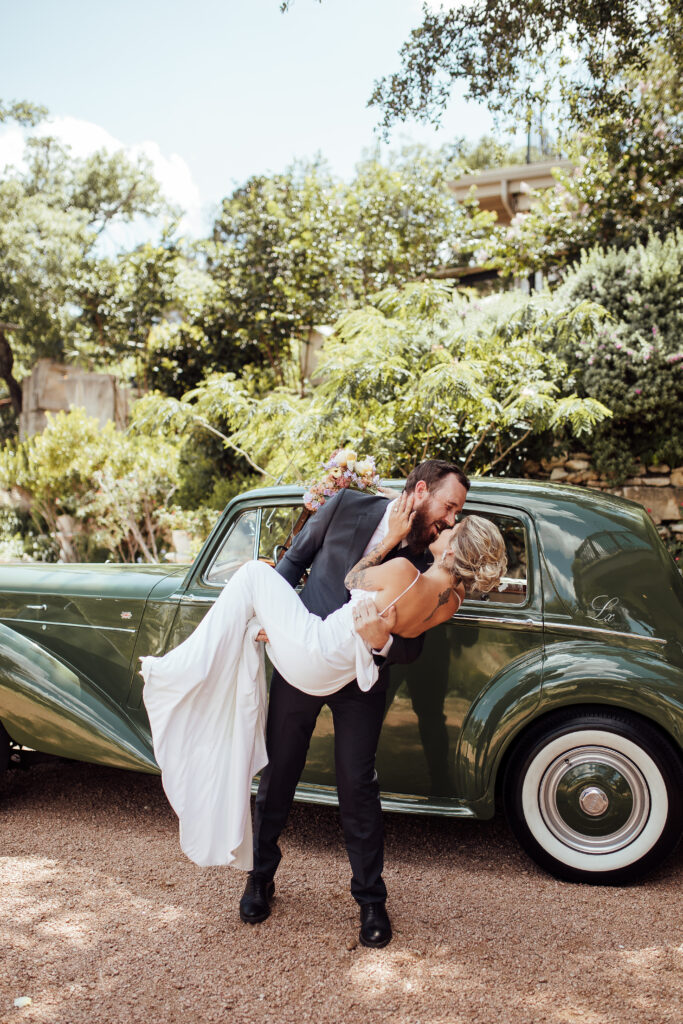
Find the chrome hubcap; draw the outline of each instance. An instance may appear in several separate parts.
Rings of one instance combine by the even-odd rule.
[[[539,786],[539,808],[546,825],[553,835],[565,845],[578,852],[600,854],[613,853],[632,843],[644,829],[650,814],[650,795],[646,780],[637,765],[621,752],[602,746],[586,745],[571,748],[553,760],[546,770]]]
[[[609,800],[606,793],[599,786],[589,786],[582,790],[579,796],[579,806],[584,813],[590,816],[601,816],[608,808],[609,804]]]

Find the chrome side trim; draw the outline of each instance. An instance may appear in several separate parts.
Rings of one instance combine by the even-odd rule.
[[[50,620],[43,622],[38,619],[31,619],[0,617],[0,621],[10,624],[20,622],[34,625],[49,626],[60,626],[72,628],[83,628],[109,632],[120,632],[136,634],[137,628],[114,627],[102,625],[101,626],[83,623],[65,622]]]
[[[428,798],[413,798],[381,791],[380,796],[382,811],[465,818],[475,819],[477,816],[473,809],[465,803],[456,799],[444,798],[442,803],[438,800],[432,801]],[[337,790],[330,787],[308,783],[300,783],[296,790],[295,797],[297,802],[330,806],[338,806]],[[251,793],[256,793],[258,786],[258,778],[251,783]]]
[[[616,638],[614,637],[663,646],[669,642],[663,638],[646,636],[634,633],[613,630],[597,627],[578,625],[567,623],[545,622],[546,631],[566,631],[574,633],[579,633],[583,635],[592,635],[598,638]]]
[[[514,626],[543,631],[543,622],[532,618],[521,618],[504,616],[499,618],[493,617],[480,616],[466,613],[456,612],[451,621],[465,621],[479,625],[499,627]]]

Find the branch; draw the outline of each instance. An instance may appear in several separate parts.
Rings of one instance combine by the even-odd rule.
[[[226,446],[230,447],[243,457],[254,470],[264,477],[268,477],[275,481],[276,479],[274,476],[257,465],[246,452],[237,445],[227,436],[213,427],[201,417],[193,414],[193,419],[210,432],[221,439]]]
[[[466,471],[471,461],[483,442],[486,436],[492,428],[492,424],[489,424],[482,433],[477,443],[467,457],[463,466],[463,470]]]
[[[499,456],[487,467],[486,471],[488,471],[501,461],[512,450],[522,444],[533,431],[533,427],[530,427],[518,440],[514,442]]]

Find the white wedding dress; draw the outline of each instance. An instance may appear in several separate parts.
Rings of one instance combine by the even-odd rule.
[[[155,755],[167,796],[180,821],[180,845],[188,857],[201,866],[227,864],[249,871],[252,866],[252,840],[250,798],[251,779],[268,763],[265,744],[266,692],[263,646],[254,640],[261,627],[268,634],[268,657],[284,678],[306,693],[322,697],[331,695],[356,678],[361,689],[369,691],[379,675],[372,655],[353,627],[353,607],[358,600],[375,596],[365,591],[351,591],[351,600],[324,620],[308,611],[290,585],[268,564],[252,560],[240,568],[225,586],[219,598],[190,637],[163,657],[141,657],[144,681],[143,699],[149,715]]]

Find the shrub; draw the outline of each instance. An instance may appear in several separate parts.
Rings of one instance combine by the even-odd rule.
[[[683,232],[678,231],[661,240],[652,236],[646,245],[640,244],[624,251],[595,249],[585,254],[557,293],[560,301],[573,302],[589,299],[602,305],[613,318],[592,338],[583,339],[579,346],[565,345],[560,353],[577,374],[578,393],[601,400],[613,410],[613,420],[598,427],[589,446],[599,469],[618,480],[628,476],[637,461],[683,463]]]
[[[160,559],[159,539],[164,529],[159,519],[159,511],[166,507],[177,485],[177,446],[163,439],[120,433],[111,422],[102,427],[81,408],[48,416],[48,424],[43,431],[17,444],[8,441],[0,454],[0,486],[18,488],[30,502],[32,523],[40,538],[38,549],[42,557],[73,561],[111,557],[126,561]],[[31,530],[24,530],[25,548]]]

